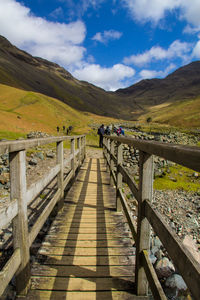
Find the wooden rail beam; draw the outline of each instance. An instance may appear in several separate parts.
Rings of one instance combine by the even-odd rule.
[[[20,250],[19,248],[16,248],[10,259],[8,260],[3,268],[0,272],[0,297],[4,292],[4,291],[11,280],[15,274],[17,270],[18,270],[21,263],[21,259]]]
[[[191,293],[194,297],[194,299],[199,300],[200,298],[200,266],[190,253],[174,233],[170,227],[166,224],[161,215],[154,210],[149,202],[145,200],[143,204],[145,215],[148,220],[169,254],[174,263],[190,289]]]
[[[167,300],[167,298],[165,295],[161,285],[158,279],[157,275],[149,258],[149,256],[147,250],[143,250],[141,253],[141,259],[143,263],[146,274],[146,275],[148,279],[152,294],[156,300]]]

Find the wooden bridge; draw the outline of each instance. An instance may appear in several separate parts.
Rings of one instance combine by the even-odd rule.
[[[18,297],[25,299],[65,299],[69,300],[118,299],[148,299],[148,284],[155,299],[167,299],[158,280],[148,255],[151,225],[163,244],[186,283],[194,299],[200,299],[200,267],[156,211],[151,206],[153,187],[153,154],[186,166],[200,172],[200,152],[199,148],[136,140],[128,138],[110,137],[104,137],[104,158],[95,158],[85,157],[85,136],[74,136],[72,137],[57,137],[32,140],[5,142],[0,142],[0,152],[9,151],[11,192],[11,202],[0,209],[0,228],[12,227],[12,238],[5,248],[9,247],[14,250],[5,260],[0,273],[0,296],[4,293],[10,281],[14,278]],[[40,180],[27,188],[26,181],[26,174],[25,151],[30,148],[41,146],[49,143],[56,143],[57,155],[56,165]],[[122,144],[127,144],[140,150],[140,181],[138,186],[122,164]],[[138,203],[138,211],[137,226],[134,224],[129,207],[123,194],[122,183],[126,181]],[[68,142],[72,145],[67,160],[63,156],[63,144]],[[46,233],[44,237],[41,231],[45,226]]]

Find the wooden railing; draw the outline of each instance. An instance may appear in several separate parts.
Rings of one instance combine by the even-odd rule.
[[[66,137],[63,136],[59,137],[54,137],[25,140],[2,142],[0,144],[0,153],[9,152],[10,174],[10,203],[0,209],[0,229],[5,228],[12,222],[13,248],[13,253],[0,272],[0,297],[14,275],[16,276],[16,286],[18,295],[26,295],[29,286],[30,278],[30,247],[50,214],[54,210],[58,211],[63,206],[64,200],[64,191],[66,187],[71,181],[75,175],[76,170],[82,163],[85,157],[85,136],[74,136]],[[56,165],[49,171],[38,182],[34,183],[27,189],[26,184],[26,150],[35,147],[51,143],[56,143]],[[54,185],[54,192],[48,201],[45,207],[43,207],[38,218],[32,226],[29,226],[27,210],[28,206],[53,180],[57,182]],[[64,160],[63,149],[63,143],[67,141],[71,142],[71,150],[68,158]],[[69,171],[65,174],[64,170],[65,165],[70,165]]]
[[[167,251],[174,264],[186,283],[194,299],[200,300],[200,266],[190,253],[184,246],[181,241],[166,223],[160,214],[156,212],[151,203],[153,195],[153,155],[159,156],[163,158],[197,171],[200,172],[200,148],[169,144],[150,141],[144,141],[131,138],[111,136],[104,136],[104,156],[110,171],[111,179],[116,186],[116,209],[120,211],[122,207],[128,221],[133,237],[136,242],[136,286],[138,295],[147,295],[148,285],[149,284],[155,299],[163,300],[167,299],[162,288],[155,271],[150,261],[148,252],[150,247],[150,226],[151,226]],[[139,185],[135,183],[133,178],[122,165],[123,161],[123,143],[139,150]],[[122,191],[122,182],[126,182],[137,201],[138,206],[137,227],[133,221],[128,204]]]

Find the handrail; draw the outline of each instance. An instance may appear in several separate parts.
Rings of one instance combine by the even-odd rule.
[[[199,285],[200,275],[200,266],[193,258],[189,251],[185,248],[163,219],[161,215],[154,210],[151,204],[153,189],[153,155],[159,156],[197,171],[200,171],[200,148],[193,146],[187,146],[150,141],[137,140],[132,138],[111,136],[104,136],[103,143],[104,157],[110,172],[111,177],[120,178],[119,173],[123,181],[127,183],[137,201],[138,209],[137,226],[135,226],[132,220],[129,207],[123,194],[118,180],[111,181],[116,185],[116,209],[123,208],[126,217],[132,233],[133,237],[136,241],[136,280],[137,294],[142,296],[147,295],[148,282],[152,292],[156,300],[162,300],[166,299],[153,267],[148,257],[150,233],[150,224],[163,244],[187,285],[191,293],[195,300],[200,300],[200,289]],[[134,180],[123,166],[122,153],[122,144],[126,144],[139,150],[139,183],[137,187]],[[114,154],[114,146],[116,150]]]
[[[0,154],[8,150],[9,156],[10,170],[11,202],[0,209],[0,229],[8,226],[8,223],[12,222],[13,232],[13,240],[14,252],[3,268],[0,272],[0,297],[5,289],[14,275],[16,276],[16,286],[18,295],[25,296],[29,288],[30,274],[30,257],[29,250],[32,244],[43,225],[53,210],[57,210],[62,208],[64,201],[64,190],[71,180],[75,175],[78,168],[83,162],[85,157],[85,135],[77,136],[65,136],[42,138],[28,140],[24,140],[0,142]],[[34,147],[43,145],[56,142],[57,155],[56,156],[56,164],[48,173],[44,174],[42,179],[31,185],[27,190],[26,183],[26,159],[25,150]],[[57,190],[54,190],[54,195],[49,198],[51,198],[43,209],[42,212],[29,231],[28,226],[28,220],[27,205],[35,200],[40,194],[54,179],[58,182],[54,185],[54,189],[57,185]],[[63,152],[63,141],[70,141],[71,145],[71,152],[66,160],[64,159]],[[64,179],[64,168],[67,164],[71,165],[70,169]]]

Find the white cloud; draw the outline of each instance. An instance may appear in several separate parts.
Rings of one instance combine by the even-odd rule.
[[[200,25],[196,27],[188,25],[184,28],[183,33],[192,34],[196,34],[200,32]]]
[[[141,22],[152,21],[156,23],[165,16],[165,13],[170,10],[171,11],[178,7],[180,4],[181,0],[130,0],[122,0],[122,1],[127,8],[128,8],[129,12],[133,18]]]
[[[121,0],[122,2],[127,8],[132,18],[138,21],[142,22],[146,22],[150,21],[154,23],[157,23],[166,16],[166,13],[171,12],[177,10],[179,18],[186,20],[190,24],[196,26],[200,26],[200,16],[199,18],[200,10],[200,0],[191,0],[193,1],[187,0]]]
[[[181,0],[180,7],[181,10],[180,17],[186,20],[186,21],[194,26],[200,26],[200,1],[198,0],[191,0],[193,1],[185,0]]]
[[[85,49],[80,44],[85,40],[86,30],[84,23],[80,21],[74,22],[67,24],[55,22],[50,22],[42,18],[34,16],[28,8],[19,3],[14,0],[0,0],[0,34],[6,37],[17,46],[20,47],[34,55],[42,56],[47,59],[55,61],[55,59],[63,64],[68,65],[78,59],[82,59]]]
[[[129,56],[130,57],[125,57],[123,61],[126,64],[132,64],[140,66],[153,61],[167,59],[171,59],[180,58],[184,61],[187,61],[188,57],[187,55],[191,52],[191,44],[185,42],[181,42],[177,40],[170,45],[168,49],[163,49],[162,47],[156,46],[152,47],[150,50],[143,52],[145,53]]]
[[[193,54],[192,52],[193,57],[198,58],[196,59],[200,59],[200,39],[196,44],[193,50]]]
[[[149,70],[145,69],[139,72],[140,77],[140,81],[142,79],[148,79],[155,78],[160,77],[158,78],[162,77],[162,78],[168,75],[170,71],[174,70],[177,67],[173,64],[171,64],[164,70],[159,71],[153,70]]]
[[[73,74],[77,79],[88,81],[107,90],[116,90],[116,89],[124,87],[123,81],[127,78],[134,76],[135,72],[136,71],[132,68],[121,64],[117,64],[110,68],[104,68],[99,65],[95,64],[85,64],[82,68],[78,69],[73,72]]]
[[[95,36],[91,39],[94,40],[95,40],[99,42],[105,43],[109,41],[109,40],[113,40],[120,39],[120,38],[122,35],[122,33],[118,31],[112,29],[110,30],[102,32],[104,33],[99,32],[95,34]]]
[[[66,2],[67,5],[69,9],[69,15],[75,17],[73,16],[77,16],[79,17],[83,16],[90,7],[91,7],[95,10],[99,9],[99,8],[103,2],[107,1],[105,0],[78,0],[80,1],[72,0],[65,0],[62,2]]]
[[[60,17],[64,17],[62,16],[64,15],[62,7],[59,7],[57,8],[53,11],[51,12],[50,16],[56,19],[56,18]]]

